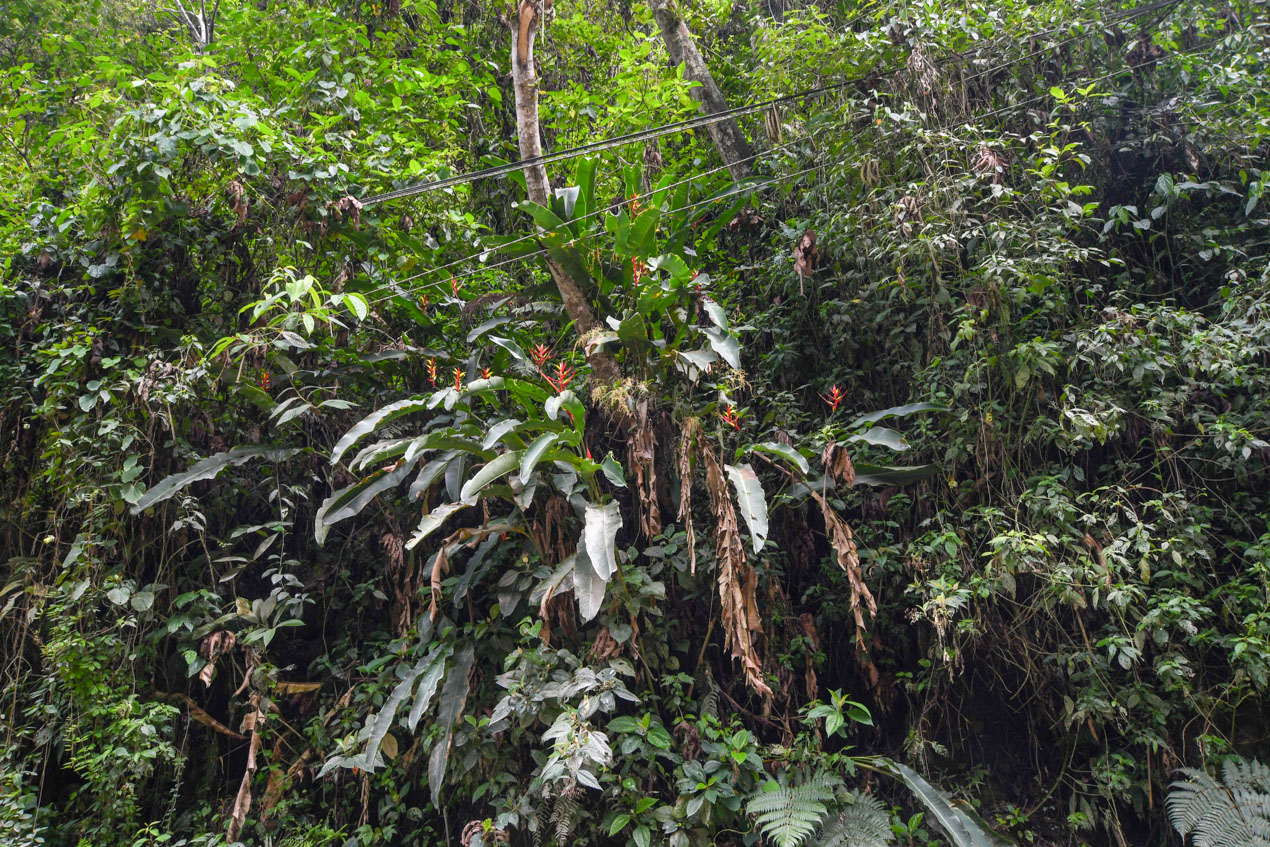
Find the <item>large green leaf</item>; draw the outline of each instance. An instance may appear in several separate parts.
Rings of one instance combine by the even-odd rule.
[[[561,434],[554,432],[550,432],[540,435],[523,453],[520,468],[520,477],[522,482],[526,482],[533,471],[548,449],[552,447],[559,439]]]
[[[1004,847],[1004,841],[986,830],[974,819],[955,806],[938,790],[910,767],[885,757],[874,757],[868,760],[867,764],[904,782],[915,798],[925,806],[929,813],[928,820],[933,820],[956,847]]]
[[[792,447],[778,442],[763,442],[748,446],[744,452],[763,452],[783,459],[796,467],[805,475],[809,472],[808,460]]]
[[[332,452],[330,463],[335,465],[347,451],[362,438],[385,424],[405,415],[428,408],[428,398],[415,397],[399,401],[384,407],[370,414],[352,428],[339,439]]]
[[[406,550],[412,549],[443,524],[447,518],[456,512],[474,504],[463,502],[450,502],[436,507],[421,519],[420,523],[410,541],[405,546]]]
[[[408,499],[412,501],[417,499],[444,473],[451,462],[464,452],[459,450],[450,450],[443,453],[426,464],[417,477],[411,484],[408,494]]]
[[[607,582],[596,573],[583,545],[579,544],[576,552],[568,559],[572,561],[573,587],[579,610],[579,614],[584,622],[589,621],[597,615],[603,604]]]
[[[585,510],[583,537],[583,545],[595,572],[600,579],[607,582],[617,568],[615,553],[616,535],[622,524],[620,505],[614,500],[601,506],[588,503]]]
[[[703,329],[711,348],[733,369],[740,369],[741,365],[739,342],[735,336],[713,327]]]
[[[760,551],[768,535],[768,512],[763,489],[754,470],[749,463],[738,465],[723,465],[734,487],[742,516],[750,532],[755,553]]]
[[[414,466],[404,461],[390,471],[379,471],[358,482],[330,495],[321,505],[315,516],[315,539],[319,545],[323,544],[331,526],[340,521],[356,515],[379,494],[393,489],[412,471]]]
[[[473,502],[473,498],[484,488],[495,480],[505,475],[519,466],[521,453],[517,451],[509,451],[499,455],[484,466],[465,483],[461,491],[460,499],[465,502]]]
[[[461,715],[470,691],[469,675],[474,659],[474,646],[469,642],[460,649],[442,688],[439,704],[437,724],[443,732],[429,756],[428,779],[433,805],[440,809],[440,792],[447,768],[454,727]]]
[[[156,504],[165,501],[194,482],[212,479],[227,467],[238,466],[257,458],[272,462],[282,461],[300,451],[296,448],[274,448],[239,447],[218,453],[199,461],[186,471],[167,477],[141,495],[130,511],[135,515]]]
[[[890,408],[870,413],[862,416],[853,421],[847,428],[854,429],[869,423],[875,423],[881,420],[892,417],[902,417],[925,411],[948,411],[948,407],[942,404],[926,402],[920,402]]]
[[[876,446],[882,446],[895,451],[904,451],[910,449],[908,444],[904,442],[901,434],[893,429],[875,426],[850,436],[845,440],[849,443],[861,442]]]
[[[883,486],[888,485],[906,485],[926,479],[938,473],[938,466],[931,464],[907,467],[880,466],[868,464],[855,464],[855,485]]]
[[[447,643],[434,649],[420,664],[426,664],[426,668],[422,674],[412,707],[407,717],[407,726],[410,731],[414,732],[423,714],[430,704],[444,673],[446,660],[453,653],[452,646]]]

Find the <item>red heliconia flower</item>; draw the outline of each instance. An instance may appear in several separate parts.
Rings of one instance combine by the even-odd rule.
[[[263,391],[268,392],[270,387],[270,383],[271,375],[268,371],[262,373],[259,379],[260,387]]]
[[[736,407],[727,407],[720,415],[721,419],[738,431],[740,430],[740,417],[735,408]]]
[[[450,283],[451,281],[452,292],[453,296],[457,297],[460,286],[457,280],[454,276],[451,276]]]
[[[462,389],[462,370],[458,367],[453,368],[454,380],[454,389],[457,391]]]
[[[438,371],[434,357],[429,357],[426,362],[428,374],[432,385],[434,388],[437,384],[437,379]]]
[[[633,194],[628,197],[628,201],[630,206],[632,215],[637,216],[646,208],[641,201],[639,194]]]
[[[418,306],[420,311],[424,311],[429,308],[430,304],[430,298],[425,294],[419,297],[418,302]]]
[[[576,369],[570,367],[562,361],[557,363],[556,367],[554,371],[554,376],[549,374],[544,374],[545,378],[555,389],[558,393],[562,393],[576,375]]]
[[[632,257],[632,279],[634,284],[638,284],[646,271],[646,267],[642,261],[635,257]]]
[[[588,460],[593,461],[593,457],[591,452],[588,446],[584,448],[586,457]]]
[[[538,344],[531,350],[530,355],[536,366],[541,370],[545,364],[551,357],[551,350],[545,344]]]
[[[845,394],[837,385],[833,385],[827,394],[820,395],[823,400],[831,407],[831,414],[836,412],[840,404],[845,398]]]
[[[485,367],[482,371],[482,379],[489,380],[492,376],[492,371],[490,367]]]

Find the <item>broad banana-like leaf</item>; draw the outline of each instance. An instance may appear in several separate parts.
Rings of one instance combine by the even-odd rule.
[[[448,517],[456,512],[474,504],[463,502],[450,502],[436,507],[421,519],[420,523],[410,541],[405,546],[406,550],[412,549],[443,524]]]
[[[615,500],[601,506],[587,503],[585,511],[585,520],[583,532],[583,545],[596,575],[604,582],[608,581],[617,568],[615,553],[616,534],[622,525],[620,506]]]
[[[768,512],[764,492],[755,472],[749,463],[738,465],[723,465],[735,489],[738,503],[743,518],[750,532],[756,554],[760,551],[768,535]]]
[[[925,806],[929,813],[927,820],[934,820],[955,847],[1005,847],[1005,842],[982,827],[977,821],[955,806],[937,789],[910,767],[885,757],[872,757],[868,762],[877,769],[904,782],[915,798]]]
[[[755,451],[769,454],[785,460],[796,467],[805,475],[809,472],[808,460],[792,447],[778,442],[763,442],[749,446],[746,451]]]
[[[323,544],[331,526],[340,521],[356,515],[372,500],[382,492],[392,490],[413,470],[413,465],[403,461],[396,467],[388,471],[379,471],[358,482],[330,495],[321,505],[315,517],[315,539],[319,545]]]
[[[526,482],[533,471],[548,449],[553,446],[560,437],[560,433],[549,432],[541,435],[525,450],[521,458],[520,475],[521,482]]]
[[[300,451],[296,448],[272,448],[238,447],[225,452],[220,452],[199,461],[186,471],[166,477],[143,494],[132,508],[131,513],[135,516],[148,508],[171,497],[194,482],[212,479],[228,466],[239,466],[253,459],[259,458],[274,462],[284,460]]]
[[[703,330],[711,347],[732,369],[740,369],[741,365],[739,340],[732,335],[714,327],[708,327]]]
[[[869,423],[874,423],[892,417],[904,417],[915,413],[927,411],[948,411],[949,407],[942,404],[926,402],[921,402],[889,408],[870,413],[862,416],[853,421],[847,429],[854,429]]]
[[[460,649],[442,688],[439,705],[438,724],[442,729],[442,736],[438,740],[429,757],[428,778],[432,801],[435,807],[440,808],[439,796],[447,767],[454,727],[462,713],[470,688],[468,677],[474,660],[474,646],[470,642]]]
[[[332,465],[336,464],[347,451],[363,437],[389,422],[405,415],[428,408],[428,398],[409,398],[386,406],[370,414],[341,437],[333,449],[330,461]]]
[[[475,495],[492,482],[508,473],[519,466],[521,455],[520,451],[509,451],[499,455],[480,469],[462,488],[460,495],[460,499],[465,502],[472,502]]]
[[[895,451],[909,450],[909,445],[903,441],[902,435],[895,430],[885,427],[873,427],[850,436],[845,440],[849,443],[862,442],[876,446],[882,446]]]
[[[586,552],[584,545],[579,544],[576,552],[565,561],[572,561],[573,588],[583,622],[589,621],[597,615],[603,604],[606,588],[606,581],[598,576]]]

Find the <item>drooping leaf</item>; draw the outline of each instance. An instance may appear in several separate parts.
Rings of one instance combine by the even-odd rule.
[[[421,519],[420,523],[410,541],[406,543],[405,549],[412,549],[443,524],[447,518],[456,512],[474,504],[463,502],[450,502],[436,507]]]
[[[610,452],[601,463],[601,469],[606,478],[614,485],[622,488],[626,488],[626,481],[622,466]]]
[[[848,425],[848,429],[856,429],[866,424],[873,423],[892,417],[902,417],[925,411],[948,411],[948,407],[942,404],[926,402],[920,402],[890,408],[874,412],[861,416]]]
[[[459,450],[449,450],[428,462],[420,472],[418,476],[411,484],[408,494],[408,499],[413,501],[419,498],[441,476],[452,461],[463,452]]]
[[[583,544],[579,544],[576,552],[565,561],[572,560],[573,587],[579,610],[579,614],[583,622],[591,621],[598,613],[603,604],[607,581],[598,577]]]
[[[741,365],[739,340],[734,336],[713,327],[708,327],[704,331],[711,348],[716,353],[733,369],[740,369]]]
[[[955,806],[939,791],[910,767],[885,757],[873,757],[869,762],[879,770],[903,781],[915,798],[925,806],[929,814],[927,820],[933,820],[956,847],[1004,847],[1005,842],[987,831],[971,817]]]
[[[723,465],[734,488],[741,514],[750,532],[755,554],[760,551],[768,535],[768,512],[764,492],[755,472],[749,463],[737,465]]]
[[[461,491],[460,499],[465,502],[472,502],[475,495],[492,482],[508,473],[519,466],[521,453],[517,451],[509,451],[501,454],[484,466],[465,483]]]
[[[274,448],[238,447],[227,451],[218,453],[199,461],[186,471],[166,477],[142,495],[131,509],[133,515],[139,514],[151,506],[168,499],[194,482],[213,479],[227,467],[240,465],[257,458],[272,462],[283,461],[299,452],[298,448]]]
[[[446,661],[453,652],[452,644],[446,643],[435,647],[421,663],[426,665],[420,679],[413,704],[407,718],[407,726],[411,733],[415,731],[419,721],[431,702],[436,692],[438,685],[444,674]]]
[[[931,464],[918,466],[904,467],[880,466],[868,464],[855,464],[855,485],[883,486],[888,485],[903,485],[924,480],[938,473],[938,466]]]
[[[330,463],[335,465],[347,451],[363,437],[389,422],[405,415],[428,408],[428,398],[420,398],[416,397],[398,401],[373,412],[353,427],[339,439],[332,452]]]
[[[853,435],[849,436],[845,439],[848,443],[861,442],[876,446],[882,446],[895,451],[902,451],[910,449],[908,444],[903,441],[903,436],[898,432],[889,428],[875,426]]]
[[[763,442],[748,446],[747,451],[754,451],[766,453],[782,459],[795,466],[804,474],[809,473],[809,465],[807,460],[792,447],[778,442]]]
[[[468,642],[458,652],[442,688],[439,703],[437,724],[442,730],[442,734],[429,756],[428,779],[433,805],[440,807],[439,796],[447,768],[454,727],[463,711],[470,689],[468,677],[474,660],[474,646]]]
[[[379,494],[394,489],[413,470],[413,466],[403,461],[390,470],[377,472],[358,482],[330,495],[321,505],[315,517],[315,539],[319,545],[323,544],[331,526],[340,521],[356,515]]]
[[[490,318],[471,330],[466,337],[466,341],[470,344],[493,329],[512,320],[509,316],[503,315]]]
[[[615,500],[601,506],[588,503],[585,510],[585,519],[583,533],[583,546],[595,572],[602,581],[607,582],[618,567],[615,556],[616,535],[622,524],[620,505]]]
[[[519,471],[522,482],[527,481],[529,477],[548,449],[552,447],[560,438],[560,433],[550,432],[542,434],[523,452]]]

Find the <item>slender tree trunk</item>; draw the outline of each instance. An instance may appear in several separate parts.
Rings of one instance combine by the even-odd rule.
[[[530,160],[542,156],[539,126],[538,93],[533,54],[533,45],[538,23],[538,10],[533,0],[522,0],[518,7],[516,19],[512,21],[512,41],[511,58],[519,147],[522,160]],[[558,262],[548,256],[547,265],[562,298],[566,311],[581,336],[599,327],[590,304],[578,283]],[[551,186],[544,166],[541,162],[527,165],[523,169],[530,201],[550,208]],[[613,384],[622,377],[614,356],[598,348],[587,357],[595,378],[604,383]]]
[[[673,0],[649,0],[651,9],[672,62],[676,65],[684,63],[686,78],[700,84],[691,90],[691,96],[698,101],[700,113],[715,114],[727,110],[728,106]],[[734,180],[740,180],[749,175],[752,152],[748,142],[734,119],[729,118],[710,124],[707,128],[712,140]]]

